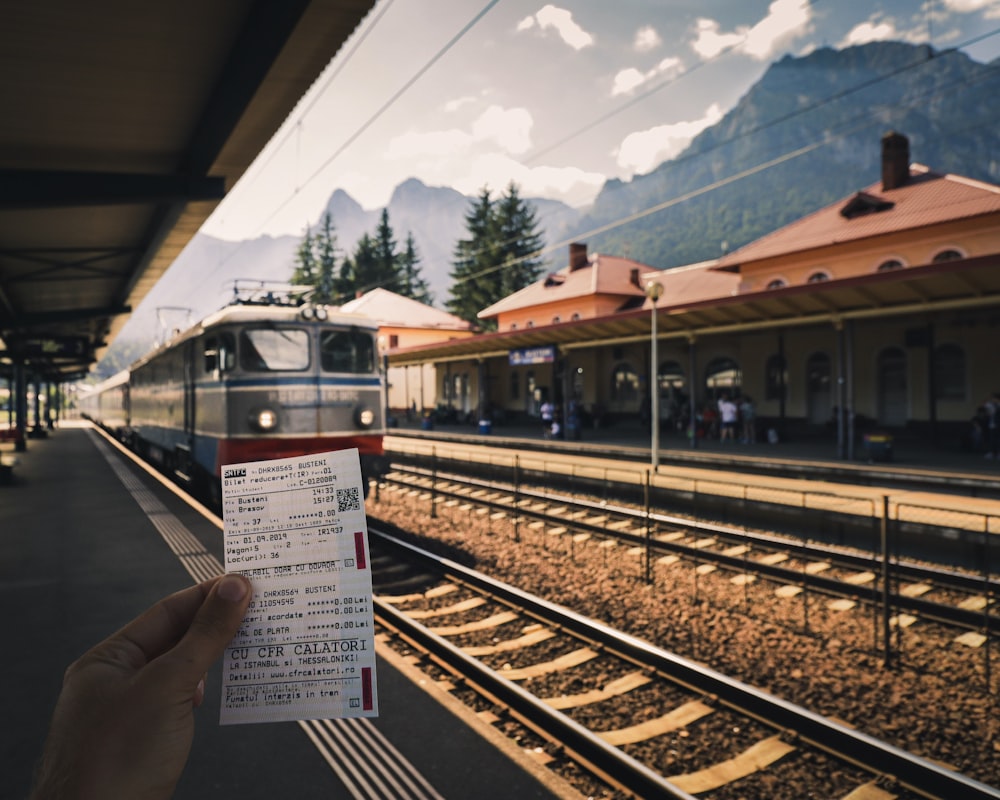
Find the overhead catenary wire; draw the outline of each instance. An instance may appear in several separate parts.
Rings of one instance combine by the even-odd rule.
[[[915,68],[927,65],[1000,33],[999,27],[962,42],[946,51],[924,57],[848,88],[807,106],[718,142],[707,148],[686,154],[669,162],[672,167],[701,156],[779,124],[811,112]],[[303,182],[303,186],[310,184],[337,158],[341,155],[409,89],[486,15],[500,0],[491,0],[389,98]],[[578,233],[573,239],[584,238],[606,232],[733,182],[816,149],[822,143],[795,150],[737,174],[609,222],[590,230]],[[562,241],[519,259],[514,259],[456,282],[478,279],[509,266],[515,266],[527,259],[547,255],[565,247],[568,241]],[[613,113],[620,113],[693,72],[697,66],[637,97],[633,98]],[[581,126],[575,132],[540,151],[536,151],[532,158],[565,143],[609,118],[613,114],[606,114]],[[294,198],[293,193],[277,207],[259,227],[264,226]],[[219,263],[226,263],[240,251],[245,239]],[[738,43],[718,53],[713,59],[729,53],[738,47]],[[362,292],[374,287],[356,287]]]

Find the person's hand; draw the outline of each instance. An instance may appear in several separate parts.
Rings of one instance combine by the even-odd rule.
[[[228,575],[196,585],[165,598],[116,633],[87,652],[67,669],[49,732],[34,793],[34,800],[62,800],[66,798],[132,798],[148,800],[170,797],[187,760],[194,729],[193,708],[201,704],[204,694],[204,676],[209,667],[220,657],[240,626],[252,595],[249,582],[240,575]]]

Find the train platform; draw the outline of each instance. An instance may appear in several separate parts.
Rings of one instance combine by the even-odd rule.
[[[672,432],[661,434],[658,452],[661,469],[673,467],[705,468],[747,474],[782,476],[890,488],[909,487],[954,494],[1000,498],[1000,462],[987,458],[985,453],[961,448],[958,443],[947,439],[936,444],[916,437],[893,436],[888,454],[882,441],[867,446],[861,435],[853,446],[853,458],[840,458],[835,435],[792,438],[772,443],[761,440],[749,443],[701,439],[693,446],[688,438]],[[545,435],[540,423],[491,425],[485,433],[478,425],[434,423],[428,431],[420,423],[402,418],[386,433],[415,440],[474,441],[499,447],[575,453],[651,463],[651,430],[637,421],[620,421],[604,427],[581,429],[579,438],[553,439]]]
[[[87,424],[65,423],[44,439],[32,441],[26,452],[18,453],[11,484],[0,486],[0,591],[6,613],[8,656],[4,659],[3,682],[8,688],[0,764],[6,798],[27,796],[65,668],[82,653],[163,596],[191,584],[191,562],[222,564],[222,538],[217,527],[169,488],[124,457]],[[528,798],[577,797],[524,754],[482,732],[485,724],[436,694],[433,684],[408,664],[380,649],[378,667],[380,717],[346,722],[372,724],[378,735],[432,787],[431,797]],[[349,732],[342,743],[331,726],[327,751],[321,752],[299,723],[218,726],[220,670],[217,665],[208,681],[205,703],[199,712],[193,752],[175,796],[187,798],[242,797],[352,798],[376,796],[357,791],[358,774],[352,778],[337,752],[347,752]],[[196,556],[175,555],[161,530],[188,530],[202,549]]]

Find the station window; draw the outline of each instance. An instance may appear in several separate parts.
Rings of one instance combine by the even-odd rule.
[[[714,398],[718,397],[723,393],[727,393],[731,396],[738,394],[742,384],[742,375],[740,367],[736,361],[727,357],[719,357],[709,362],[705,371],[705,383],[708,396]]]
[[[881,263],[878,267],[876,271],[880,273],[904,268],[903,262],[897,259],[890,259]]]
[[[581,319],[582,318],[580,313],[578,312],[574,312],[571,317],[571,321],[577,321]]]
[[[941,251],[934,255],[932,259],[932,263],[941,263],[964,259],[965,257],[961,252],[953,248],[949,248]]]
[[[816,283],[825,282],[830,280],[830,274],[824,271],[816,271],[809,276],[806,283]]]
[[[559,315],[555,315],[552,320],[552,324],[557,324],[561,323],[561,318]]]
[[[966,400],[966,368],[964,351],[960,346],[953,344],[943,344],[935,349],[933,359],[935,398],[939,400]]]
[[[682,366],[676,361],[665,361],[660,364],[658,372],[658,379],[661,396],[667,395],[674,391],[683,390],[685,386],[685,376]]]
[[[614,368],[611,378],[611,399],[618,403],[627,403],[636,402],[639,397],[639,375],[629,363],[620,363]]]
[[[784,288],[788,285],[785,280],[780,278],[775,279],[767,283],[766,288],[768,290],[772,290]]]

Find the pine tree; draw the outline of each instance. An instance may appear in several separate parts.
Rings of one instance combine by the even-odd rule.
[[[317,303],[332,303],[336,301],[336,260],[337,240],[332,217],[327,211],[321,219],[319,231],[314,234],[308,225],[296,252],[293,273],[290,282],[294,285],[310,286],[315,288],[310,298]]]
[[[498,281],[491,256],[493,237],[494,202],[488,187],[484,187],[465,215],[465,223],[469,238],[461,239],[455,245],[452,264],[450,296],[446,303],[446,308],[460,318],[478,325],[477,313],[492,303],[499,292],[493,290],[493,283]]]
[[[296,250],[293,273],[290,282],[295,285],[313,286],[316,282],[317,276],[317,266],[311,229],[307,225],[303,237]]]
[[[376,245],[370,234],[364,233],[356,244],[352,259],[351,280],[353,292],[358,293],[363,293],[380,286],[376,249]]]
[[[412,232],[408,232],[405,248],[399,258],[401,283],[400,294],[428,305],[433,304],[433,296],[430,291],[428,283],[420,274],[420,260]]]
[[[377,277],[377,285],[389,291],[399,292],[401,285],[401,270],[393,231],[389,223],[388,210],[382,209],[380,220],[375,232],[374,242],[374,255],[375,273]]]
[[[540,274],[543,261],[538,254],[543,246],[543,238],[538,229],[536,210],[519,196],[517,185],[513,181],[508,184],[506,192],[495,204],[495,220],[498,254],[504,267],[501,272],[501,297],[507,296],[533,283]]]
[[[327,211],[322,217],[320,230],[316,236],[315,247],[317,266],[317,272],[316,291],[313,296],[314,301],[318,303],[335,303],[337,299],[335,287],[336,269],[336,250],[337,240],[331,215]]]
[[[534,208],[520,197],[516,184],[511,181],[505,194],[494,200],[489,189],[484,187],[466,215],[465,222],[469,237],[458,241],[454,250],[451,295],[445,306],[455,315],[475,324],[480,324],[477,317],[480,311],[532,283],[541,271],[543,261],[537,254],[542,248],[542,235],[537,229],[537,217]],[[496,323],[488,322],[483,325],[492,329]]]

